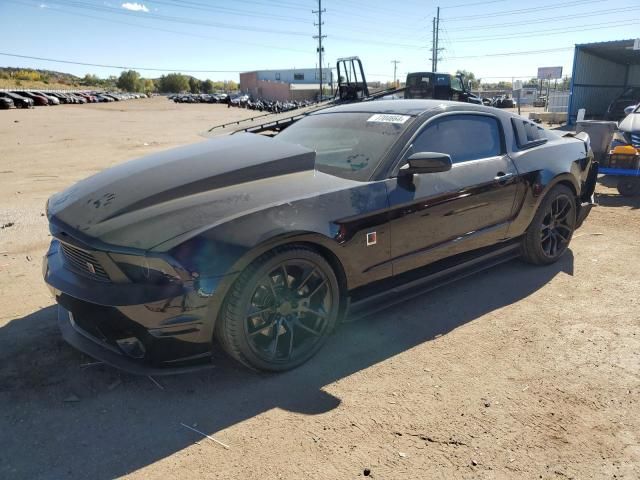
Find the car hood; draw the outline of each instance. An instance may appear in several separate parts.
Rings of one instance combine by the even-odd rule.
[[[113,167],[79,182],[68,189],[51,197],[48,203],[47,215],[52,223],[63,226],[66,234],[98,239],[100,243],[147,250],[168,240],[207,227],[243,213],[257,210],[273,203],[290,201],[292,197],[339,188],[340,183],[351,182],[314,171],[315,152],[300,146],[253,134],[237,134],[151,155]]]
[[[628,115],[620,122],[619,126],[619,130],[629,133],[636,132],[640,132],[640,112],[636,113],[632,113]]]

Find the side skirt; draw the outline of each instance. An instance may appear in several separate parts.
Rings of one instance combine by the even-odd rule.
[[[347,311],[342,322],[351,322],[398,304],[437,288],[443,286],[519,257],[520,238],[491,247],[460,255],[453,259],[446,260],[381,282],[377,282],[374,286],[361,287],[352,293]]]

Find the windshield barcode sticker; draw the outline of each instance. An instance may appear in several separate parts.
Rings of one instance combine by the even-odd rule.
[[[412,117],[407,115],[389,114],[375,114],[366,121],[371,122],[377,122],[386,123],[403,124]]]

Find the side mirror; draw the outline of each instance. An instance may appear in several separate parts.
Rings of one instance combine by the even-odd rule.
[[[407,160],[407,163],[400,168],[399,173],[401,175],[406,175],[443,172],[451,170],[452,166],[452,162],[451,157],[447,154],[435,152],[420,152],[412,154]]]
[[[626,107],[624,110],[625,115],[627,115],[631,114],[635,110],[638,105],[633,105]]]

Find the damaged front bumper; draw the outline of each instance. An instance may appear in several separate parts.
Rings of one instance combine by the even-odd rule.
[[[214,322],[214,317],[208,314],[211,298],[215,293],[219,279],[207,279],[205,292],[200,281],[170,286],[153,286],[130,283],[107,283],[97,282],[67,267],[58,241],[54,240],[43,261],[43,276],[58,304],[58,323],[64,339],[77,349],[98,360],[133,374],[163,375],[210,367],[211,362],[203,362],[211,356]]]
[[[577,228],[581,227],[588,215],[596,204],[594,198],[597,179],[600,169],[599,162],[592,161],[591,165],[582,189],[582,195],[580,199],[581,201],[578,207],[576,227]]]
[[[73,313],[58,305],[58,326],[65,341],[76,349],[97,360],[131,374],[140,375],[152,375],[156,376],[177,374],[200,370],[206,368],[213,368],[212,364],[208,364],[174,367],[168,367],[156,366],[131,359],[120,351],[90,335],[76,324]]]
[[[577,228],[581,227],[584,222],[588,216],[592,209],[596,205],[592,197],[591,201],[586,202],[582,202],[579,207],[577,218],[576,227]]]

